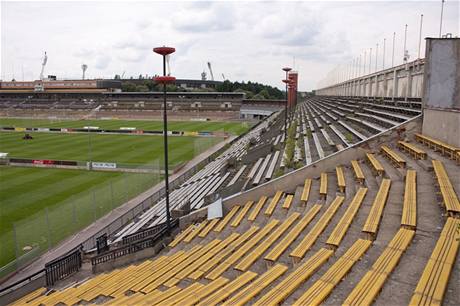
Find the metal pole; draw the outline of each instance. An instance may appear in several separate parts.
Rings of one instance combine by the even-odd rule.
[[[167,105],[166,86],[166,82],[163,85],[163,94],[164,98],[163,105],[164,108],[163,113],[163,121],[164,143],[164,152],[165,184],[166,216],[167,228],[168,234],[171,229],[170,220],[171,218],[170,213],[169,190],[168,155],[168,150],[167,127]],[[163,55],[163,75],[166,76],[166,55]]]
[[[93,205],[94,217],[95,222],[97,219],[96,203],[96,199],[94,189],[92,192]]]
[[[286,148],[287,136],[287,114],[288,96],[288,86],[286,82],[285,84],[286,95],[285,112],[285,118],[284,129],[285,138],[284,140],[285,146]],[[286,75],[285,79],[288,80],[288,71],[286,71]]]
[[[15,245],[16,265],[16,269],[20,268],[19,267],[19,260],[18,262],[19,254],[19,248],[17,236],[16,223],[13,223],[13,233],[14,237]]]
[[[377,71],[378,59],[378,55],[379,45],[377,42],[376,47],[376,53],[375,68],[376,73]]]
[[[366,73],[366,57],[367,53],[365,52],[367,52],[365,49],[364,53],[363,62],[364,62],[363,66],[364,64],[363,71],[364,76]]]
[[[386,38],[384,38],[383,45],[383,55],[382,66],[382,70],[386,69],[385,68],[385,61],[386,45]]]
[[[359,56],[358,65],[358,69],[357,73],[358,71],[357,77],[361,76],[361,54]]]
[[[423,14],[421,14],[420,21],[419,39],[418,52],[418,59],[420,59],[421,48],[422,32],[423,18]]]
[[[392,51],[392,67],[394,67],[394,62],[395,46],[395,37],[396,33],[394,31],[393,36]]]
[[[51,231],[49,221],[48,207],[46,207],[45,210],[47,226],[48,236],[48,249],[51,249]]]
[[[406,60],[406,51],[407,35],[407,29],[408,25],[406,23],[405,27],[404,42],[404,46],[403,57],[405,63]]]
[[[369,59],[369,74],[371,73],[371,69],[372,63],[371,64],[372,60],[372,48],[370,48]]]
[[[442,2],[441,7],[440,25],[439,30],[439,38],[443,37],[442,36],[442,30],[443,14],[443,9],[445,0],[440,1]]]
[[[92,149],[91,136],[90,129],[88,126],[88,153],[89,157],[88,155],[89,161],[89,170],[92,170]]]
[[[113,188],[113,184],[111,180],[110,185],[111,201],[111,211],[113,211],[114,207],[114,199]]]

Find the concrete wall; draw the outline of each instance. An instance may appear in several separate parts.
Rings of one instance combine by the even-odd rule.
[[[316,90],[316,95],[352,96],[373,97],[379,97],[395,99],[396,98],[421,98],[423,93],[424,59],[419,59],[405,65],[401,65],[356,78],[324,88]]]
[[[444,39],[427,38],[426,59],[425,77],[424,104],[425,108],[455,109],[460,111],[460,38]]]
[[[422,134],[426,135],[442,141],[460,148],[460,111],[454,111],[435,109],[424,109],[424,114]]]

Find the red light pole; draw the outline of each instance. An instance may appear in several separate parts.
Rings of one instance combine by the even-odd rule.
[[[163,76],[155,77],[154,82],[163,84],[163,94],[164,98],[163,105],[163,126],[164,148],[165,188],[166,206],[166,217],[167,227],[168,233],[171,229],[170,222],[171,216],[170,216],[169,193],[169,186],[168,153],[167,125],[167,105],[166,84],[175,82],[175,77],[169,76],[166,75],[166,56],[174,52],[175,52],[175,48],[162,46],[164,47],[158,47],[153,49],[153,53],[154,52],[163,56]]]
[[[286,85],[285,84],[286,95],[285,112],[285,126],[284,124],[285,132],[285,143],[286,145],[287,137],[287,115],[288,93],[288,83],[290,82],[288,78],[288,72],[292,70],[292,69],[288,67],[285,67],[281,69],[284,71],[285,71],[286,77],[283,81]]]

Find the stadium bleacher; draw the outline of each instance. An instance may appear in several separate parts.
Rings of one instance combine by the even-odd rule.
[[[392,300],[391,287],[405,286],[396,296],[402,304],[418,305],[441,304],[447,298],[454,304],[455,274],[460,268],[455,264],[459,245],[460,208],[458,196],[460,179],[455,176],[459,169],[455,157],[459,149],[420,134],[416,134],[365,150],[363,155],[321,171],[314,177],[302,177],[302,183],[287,190],[277,189],[258,198],[224,208],[224,217],[211,220],[204,218],[182,229],[157,256],[95,275],[62,288],[40,288],[17,301],[17,305],[95,304],[108,305],[279,305],[305,305],[336,304],[352,305],[389,304]],[[300,104],[295,117],[298,125],[302,164],[318,160],[337,151],[336,143],[348,147],[387,129],[389,123],[393,126],[420,114],[418,105],[396,106],[388,102],[380,104],[334,97],[314,97]],[[231,146],[223,155],[208,165],[171,193],[172,208],[179,208],[185,195],[190,195],[191,207],[197,209],[205,206],[204,197],[212,193],[215,186],[231,180],[223,171],[226,158],[242,158],[252,133]],[[273,151],[249,162],[230,186],[243,179],[251,183],[257,178],[259,185],[267,181],[267,172],[275,173],[283,160],[272,162]],[[116,235],[114,242],[140,229],[164,222],[162,201]],[[255,136],[272,144],[281,138],[280,133],[267,136],[271,127],[263,126],[268,130]],[[419,192],[429,193],[432,198],[439,189],[439,206],[418,196]],[[419,163],[421,158],[431,162],[433,172]],[[409,265],[412,256],[417,256],[417,264]],[[309,158],[303,145],[308,138]],[[378,121],[366,121],[371,116]],[[428,236],[422,233],[428,230],[432,233]],[[283,147],[278,154],[285,156]],[[417,280],[411,282],[403,277]]]

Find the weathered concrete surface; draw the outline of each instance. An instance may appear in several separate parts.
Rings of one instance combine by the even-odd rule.
[[[424,76],[425,80],[423,101],[426,108],[456,109],[460,111],[460,38],[445,39],[433,38],[427,38],[425,71]]]
[[[460,110],[458,111],[437,109],[423,109],[424,116],[422,132],[423,134],[434,138],[455,146],[460,148]]]

